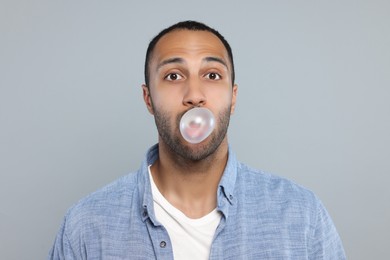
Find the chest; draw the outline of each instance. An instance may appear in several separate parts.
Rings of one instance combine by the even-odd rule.
[[[307,246],[308,232],[303,224],[302,216],[289,213],[284,215],[279,212],[269,212],[262,210],[245,211],[239,208],[232,208],[228,218],[222,217],[217,227],[208,250],[210,259],[305,259]],[[170,234],[164,225],[154,225],[150,219],[145,220],[129,219],[97,225],[89,228],[88,233],[89,239],[85,241],[84,252],[89,258],[112,259],[174,259],[174,240],[184,243],[184,247],[196,250],[196,246],[188,241],[180,240],[180,236]]]

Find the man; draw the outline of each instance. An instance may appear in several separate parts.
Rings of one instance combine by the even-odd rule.
[[[158,144],[149,149],[142,167],[135,173],[125,176],[82,200],[69,210],[50,253],[49,259],[345,259],[343,248],[336,230],[326,210],[313,193],[287,180],[252,169],[237,161],[228,143],[226,134],[230,117],[236,105],[237,87],[234,83],[234,66],[232,52],[228,42],[215,30],[199,22],[185,21],[174,25],[164,30],[152,40],[148,48],[145,63],[145,83],[142,87],[145,104],[150,113],[154,116],[159,135]],[[179,127],[182,116],[195,107],[207,108],[215,116],[215,127],[209,136],[199,143],[188,143],[181,134]]]

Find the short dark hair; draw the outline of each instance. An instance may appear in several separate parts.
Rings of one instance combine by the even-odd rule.
[[[149,86],[149,75],[150,77],[149,69],[149,65],[153,50],[154,50],[155,46],[160,39],[165,35],[170,32],[177,30],[203,31],[211,32],[213,34],[218,37],[223,44],[226,49],[228,56],[230,60],[232,70],[231,74],[232,78],[232,84],[234,84],[235,78],[235,72],[234,67],[233,56],[231,48],[229,44],[225,38],[216,30],[202,23],[195,21],[187,20],[189,21],[183,21],[175,24],[163,30],[151,40],[148,46],[146,54],[144,69],[145,83],[148,88]]]

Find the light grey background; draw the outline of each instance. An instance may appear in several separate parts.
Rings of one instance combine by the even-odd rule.
[[[180,20],[193,19],[203,21],[216,28],[229,40],[234,50],[239,91],[237,111],[232,119],[229,137],[238,158],[250,165],[291,179],[313,190],[324,202],[340,233],[349,259],[389,259],[390,181],[390,119],[390,2],[386,0],[346,1],[211,1],[47,1],[22,1],[0,0],[0,255],[0,259],[44,259],[51,246],[66,210],[82,197],[121,176],[138,168],[148,147],[158,141],[153,119],[148,113],[142,101],[142,92],[144,55],[149,40],[163,28]]]

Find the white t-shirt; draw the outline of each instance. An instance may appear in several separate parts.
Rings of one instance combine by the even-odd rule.
[[[149,174],[151,182],[152,193],[153,197],[155,214],[158,221],[165,227],[169,234],[173,249],[173,254],[175,259],[194,259],[198,260],[203,259],[209,259],[210,249],[211,245],[216,229],[220,222],[221,217],[221,213],[215,209],[204,217],[197,219],[188,218],[185,214],[168,202],[158,189],[153,180],[149,165]]]

